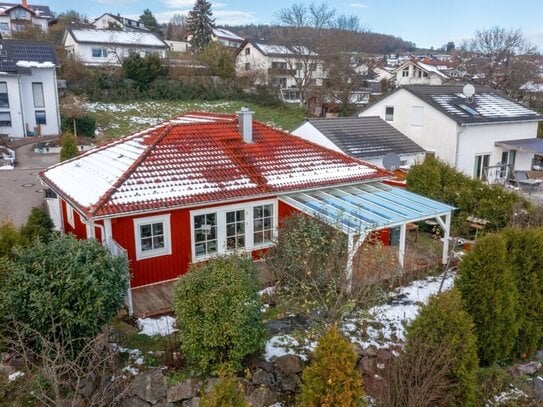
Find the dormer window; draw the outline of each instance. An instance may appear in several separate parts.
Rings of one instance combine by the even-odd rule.
[[[402,72],[402,77],[409,77],[409,67],[407,67],[403,69]]]

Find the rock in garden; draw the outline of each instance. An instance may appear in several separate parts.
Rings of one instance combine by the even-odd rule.
[[[281,378],[279,384],[280,388],[284,391],[292,392],[296,392],[301,382],[301,380],[299,376],[295,374],[290,374]]]
[[[249,402],[252,407],[267,407],[277,402],[277,394],[264,386],[260,386],[252,392],[248,399]]]
[[[151,404],[144,401],[139,398],[140,397],[135,396],[124,400],[122,404],[122,407],[149,407],[152,405]]]
[[[183,407],[199,407],[200,405],[200,399],[199,397],[195,397],[193,398],[188,400],[184,400],[181,405]]]
[[[212,392],[217,385],[219,381],[219,379],[215,377],[211,377],[207,379],[204,391],[206,395]]]
[[[533,384],[533,394],[535,399],[540,402],[543,402],[543,377],[538,376],[534,379]]]
[[[511,368],[511,373],[516,376],[531,375],[535,374],[540,368],[541,370],[541,363],[538,361],[533,361],[528,363],[516,365]]]
[[[302,372],[303,368],[303,364],[301,358],[295,355],[284,355],[279,357],[274,361],[275,365],[283,375],[295,374]]]
[[[200,391],[202,383],[197,379],[191,378],[186,380],[179,384],[173,386],[168,389],[167,394],[167,402],[175,402],[190,399],[197,396]]]
[[[537,351],[535,356],[537,360],[541,361],[542,363],[543,361],[543,349]]]
[[[159,403],[157,404],[156,404],[152,407],[174,407],[174,404],[172,403]]]
[[[253,374],[251,380],[251,382],[255,385],[259,386],[260,385],[265,385],[265,386],[270,388],[274,386],[275,380],[273,374],[270,373],[262,369],[258,368]]]
[[[167,389],[165,380],[161,370],[157,369],[145,372],[144,372],[136,376],[132,384],[132,394],[137,396],[143,400],[153,404],[155,404],[166,396],[166,389]]]

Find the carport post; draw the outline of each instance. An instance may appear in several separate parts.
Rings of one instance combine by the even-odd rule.
[[[406,223],[403,223],[400,227],[399,247],[399,251],[398,255],[399,259],[399,263],[403,270],[405,257],[406,237],[406,232],[407,228]]]
[[[451,214],[449,211],[449,213],[445,215],[445,221],[444,236],[443,247],[442,258],[442,262],[443,264],[447,264],[449,255],[449,242],[450,238],[451,220]]]

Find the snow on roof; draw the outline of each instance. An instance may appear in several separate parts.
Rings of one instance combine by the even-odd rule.
[[[18,61],[16,64],[17,67],[26,68],[54,68],[55,66],[56,65],[51,62],[42,62],[42,63],[30,61]]]
[[[245,39],[228,30],[220,28],[216,28],[214,29],[213,30],[213,34],[217,37],[223,38],[227,39],[241,42]]]
[[[166,48],[167,46],[162,40],[150,32],[142,31],[122,31],[110,30],[88,29],[70,29],[69,31],[77,42],[83,43],[106,44],[131,45],[137,46],[160,47]]]
[[[464,125],[516,121],[543,121],[543,116],[532,110],[508,98],[492,88],[481,86],[475,86],[475,95],[468,99],[463,93],[463,85],[406,85],[398,87],[394,92],[404,89],[413,94],[459,123]]]
[[[419,61],[415,63],[422,69],[425,70],[430,73],[434,73],[443,78],[448,78],[448,76],[442,72],[441,73],[440,67],[433,65],[427,64]],[[446,67],[442,68],[445,69]]]
[[[522,90],[530,92],[539,93],[543,92],[543,82],[538,82],[530,81],[523,84],[520,88],[520,90]]]
[[[255,44],[264,54],[268,55],[272,54],[283,55],[307,55],[316,56],[317,54],[311,51],[307,48],[302,46],[290,46],[273,44],[269,44],[260,42],[256,42]]]
[[[199,114],[178,117],[162,124],[88,152],[71,160],[61,163],[42,172],[40,177],[63,197],[69,200],[90,218],[139,211],[170,208],[229,199],[241,199],[252,196],[273,195],[277,193],[375,180],[389,177],[389,173],[377,167],[326,149],[255,121],[253,125],[253,143],[244,143],[238,131],[238,124],[234,116]]]

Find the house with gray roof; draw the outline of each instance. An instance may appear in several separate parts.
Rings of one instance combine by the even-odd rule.
[[[486,179],[490,182],[504,181],[512,170],[529,170],[538,165],[539,156],[543,156],[543,139],[537,139],[538,122],[543,120],[543,116],[532,110],[510,99],[494,89],[488,87],[468,85],[408,85],[401,86],[378,101],[359,111],[358,116],[379,116],[429,152],[470,177]]]
[[[382,167],[384,157],[394,155],[399,157],[399,165],[406,166],[412,165],[418,161],[422,161],[425,155],[425,150],[416,143],[379,117],[378,116],[365,117],[315,118],[309,119],[294,130],[292,134],[328,148]]]
[[[58,62],[54,44],[47,42],[16,40],[0,40],[0,134],[13,138],[19,138],[35,135],[58,135],[60,128],[60,118],[56,69]]]

